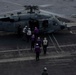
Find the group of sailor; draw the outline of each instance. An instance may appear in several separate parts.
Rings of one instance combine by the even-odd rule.
[[[34,50],[36,54],[36,59],[38,62],[41,51],[41,46],[42,46],[44,54],[45,56],[47,51],[48,41],[46,37],[45,36],[42,40],[39,34],[39,30],[36,26],[35,28],[32,32],[30,27],[29,29],[27,26],[25,26],[22,31],[23,35],[23,39],[27,38],[26,39],[26,41],[29,42],[31,41],[31,51]]]

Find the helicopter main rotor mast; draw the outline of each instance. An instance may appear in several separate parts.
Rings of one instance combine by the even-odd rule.
[[[47,11],[43,10],[39,10],[38,6],[30,5],[29,6],[27,5],[24,6],[26,11],[27,10],[29,10],[29,12],[26,12],[31,14],[32,13],[37,13],[36,10],[39,12],[43,12],[43,13],[52,15],[63,18],[63,19],[70,19],[71,20],[72,19],[72,21],[76,22],[76,20],[75,20],[69,17],[67,18],[67,15],[66,17],[63,15],[58,14]],[[6,14],[18,12],[25,10],[24,9],[19,9],[21,10],[15,10],[2,13],[0,13],[0,15]],[[22,7],[23,7],[23,5],[22,5],[18,3],[14,3],[10,1],[2,1],[5,2],[13,4],[18,5]],[[43,5],[39,5],[39,7],[45,7],[52,6],[52,4],[47,4]],[[3,15],[5,16],[7,15]]]
[[[28,14],[29,13],[32,14],[30,13],[35,13],[36,11],[40,11],[39,10],[38,6],[31,6],[33,5],[26,6],[25,4],[24,8],[25,6],[25,10],[29,10]]]

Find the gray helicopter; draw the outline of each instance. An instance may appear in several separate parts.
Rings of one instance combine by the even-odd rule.
[[[71,20],[64,18],[63,18],[59,15],[55,14],[57,15],[53,14],[49,14],[47,11],[41,10],[40,11],[38,6],[34,6],[28,5],[30,6],[25,6],[24,5],[25,9],[24,13],[20,12],[17,12],[17,15],[11,14],[9,15],[11,16],[6,16],[5,14],[3,18],[2,16],[0,19],[0,31],[15,32],[17,32],[18,28],[19,27],[23,28],[22,29],[26,26],[31,28],[32,32],[36,26],[37,27],[38,27],[40,31],[40,32],[49,33],[55,32],[59,30],[62,30],[67,27],[66,24],[62,23],[66,21],[69,22],[71,22]]]

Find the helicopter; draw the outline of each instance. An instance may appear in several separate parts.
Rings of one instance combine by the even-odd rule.
[[[39,10],[39,7],[37,6],[30,5],[26,6],[25,4],[24,8],[25,6],[25,10],[24,13],[20,12],[17,12],[17,15],[15,15],[11,13],[10,16],[3,15],[5,16],[3,17],[1,17],[0,20],[0,31],[13,32],[17,32],[19,26],[20,27],[23,29],[26,25],[28,27],[33,31],[36,26],[38,28],[40,32],[45,33],[49,33],[56,32],[60,30],[62,30],[68,27],[67,26],[65,23],[62,22],[68,21],[66,22],[70,22],[73,20],[67,19],[64,17],[64,18],[61,16],[57,14],[52,14],[54,13],[50,14],[46,11],[42,10]]]

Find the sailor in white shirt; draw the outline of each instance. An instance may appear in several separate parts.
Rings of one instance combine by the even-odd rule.
[[[26,36],[27,30],[26,26],[24,27],[22,33],[23,31],[23,40],[25,40]]]
[[[44,54],[46,54],[47,51],[48,41],[46,37],[42,40],[44,41],[42,42]]]
[[[27,41],[28,43],[31,38],[31,35],[32,33],[30,29],[31,28],[28,28],[27,33]]]

